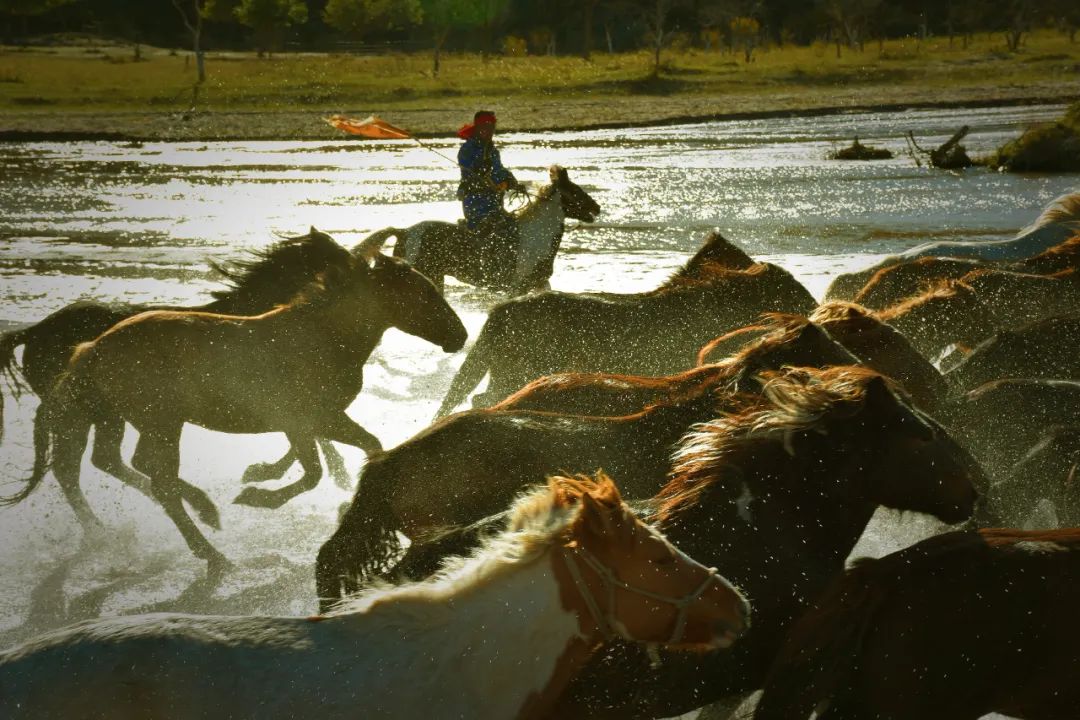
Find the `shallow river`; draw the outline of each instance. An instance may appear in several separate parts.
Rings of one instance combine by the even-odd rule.
[[[973,127],[964,143],[972,155],[989,152],[1029,123],[1061,116],[1061,106],[988,110],[957,110],[757,120],[642,129],[499,136],[504,161],[523,181],[545,182],[549,164],[561,164],[604,208],[598,223],[569,225],[551,283],[558,290],[638,291],[656,286],[691,253],[708,230],[717,228],[757,258],[782,263],[819,296],[833,275],[932,238],[1007,238],[1033,219],[1050,199],[1080,187],[1078,175],[1004,175],[980,169],[951,173],[920,167],[907,152],[903,134],[913,129],[921,146],[934,147],[965,122]],[[147,143],[0,144],[0,330],[30,323],[78,298],[197,303],[216,285],[207,261],[232,259],[274,241],[275,233],[300,234],[313,224],[348,245],[381,226],[458,217],[455,167],[446,159],[406,141]],[[276,512],[232,505],[242,468],[286,449],[282,435],[228,436],[188,427],[183,442],[182,476],[207,490],[222,510],[223,529],[208,536],[237,566],[214,588],[202,582],[202,570],[158,507],[87,466],[82,483],[94,508],[115,532],[106,547],[79,553],[79,529],[51,477],[21,506],[0,509],[0,648],[34,632],[98,615],[165,610],[223,613],[309,613],[315,608],[312,563],[317,547],[334,529],[337,506],[350,495],[329,481]],[[365,387],[349,413],[391,447],[427,425],[465,353],[448,356],[423,341],[391,330],[365,368]],[[0,494],[12,493],[31,466],[30,420],[37,399],[14,399],[4,384],[6,430],[0,450]],[[937,529],[929,521],[881,515],[858,551],[877,554],[895,550]],[[447,294],[474,337],[496,296],[451,282]],[[856,134],[862,142],[892,148],[896,159],[869,163],[827,161],[827,151],[848,144]],[[363,465],[362,452],[344,449],[352,471]],[[448,140],[430,146],[451,157],[456,145]]]

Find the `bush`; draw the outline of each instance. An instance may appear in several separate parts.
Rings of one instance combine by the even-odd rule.
[[[502,42],[502,51],[504,55],[515,57],[524,57],[527,53],[528,48],[526,39],[511,35],[507,35]]]
[[[1020,137],[1005,144],[988,160],[990,165],[1010,172],[1080,172],[1080,102],[1071,104],[1061,122],[1029,128]]]

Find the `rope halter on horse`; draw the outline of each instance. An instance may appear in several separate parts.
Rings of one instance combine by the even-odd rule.
[[[681,597],[668,596],[633,586],[619,579],[612,570],[586,549],[579,546],[564,546],[562,555],[570,574],[605,641],[609,642],[616,638],[637,642],[646,642],[615,630],[615,592],[617,588],[675,606],[678,612],[673,632],[667,643],[674,644],[681,640],[686,626],[689,606],[701,597],[713,583],[724,584],[716,568],[707,568],[707,576],[695,591]],[[575,559],[580,559],[596,574],[606,589],[607,599],[607,612],[602,612],[583,577]]]

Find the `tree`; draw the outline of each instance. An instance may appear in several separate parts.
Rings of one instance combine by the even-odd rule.
[[[197,86],[205,82],[205,61],[202,43],[203,17],[207,0],[171,0],[172,4],[181,15],[183,22],[192,37],[193,51],[196,57],[197,79]]]
[[[297,24],[301,24],[307,21],[308,9],[304,0],[241,0],[234,12],[238,21],[254,31],[256,46],[259,56],[279,45],[280,35],[285,28]]]
[[[676,6],[685,4],[683,0],[637,0],[636,4],[641,14],[642,19],[647,29],[654,57],[652,72],[652,77],[659,77],[661,52],[669,37],[669,21],[673,10]]]
[[[21,31],[24,36],[28,33],[28,21],[30,17],[42,15],[49,12],[58,7],[69,4],[75,0],[0,0],[0,14],[19,17],[21,24]]]
[[[753,50],[756,46],[760,32],[760,24],[755,18],[741,16],[731,19],[730,28],[733,46],[742,46],[744,50],[744,58],[746,63],[750,63]]]
[[[361,38],[366,32],[399,29],[420,23],[423,17],[423,10],[419,0],[328,0],[323,13],[323,20],[330,26],[348,35]]]
[[[862,49],[867,29],[870,21],[878,11],[882,0],[818,0],[818,7],[829,23],[835,35],[837,47],[837,56],[840,57],[840,43],[842,39],[848,47]]]
[[[440,59],[441,51],[451,31],[462,28],[475,27],[483,23],[487,17],[487,0],[421,0],[424,21],[431,34],[433,42],[433,76],[438,77],[440,70]]]

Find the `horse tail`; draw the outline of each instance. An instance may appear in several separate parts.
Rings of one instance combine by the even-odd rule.
[[[372,233],[354,247],[351,252],[354,256],[371,258],[380,251],[388,238],[392,236],[398,237],[398,243],[395,244],[394,257],[400,257],[397,247],[403,243],[404,234],[401,229],[394,227],[387,227]]]
[[[457,406],[464,402],[469,393],[477,386],[489,371],[492,339],[498,332],[495,328],[502,326],[497,320],[506,313],[499,313],[502,308],[496,307],[492,311],[454,378],[436,414],[435,419],[440,419],[451,413]]]
[[[755,720],[790,720],[794,718],[808,718],[813,711],[824,712],[828,702],[850,684],[849,677],[858,665],[865,634],[888,590],[874,572],[875,560],[862,560],[838,578],[792,626],[769,672],[755,715]]]
[[[0,374],[8,378],[13,398],[19,399],[23,392],[31,389],[18,366],[15,357],[15,349],[28,341],[31,327],[5,333],[0,336]],[[0,442],[3,437],[3,403],[2,396],[0,396]]]
[[[356,592],[362,583],[389,569],[391,561],[400,554],[401,546],[397,533],[399,523],[390,501],[389,492],[396,478],[388,453],[381,453],[369,458],[361,475],[358,487],[352,502],[342,515],[339,526],[331,538],[321,546],[316,559],[316,586],[321,612],[326,612],[348,595]]]

